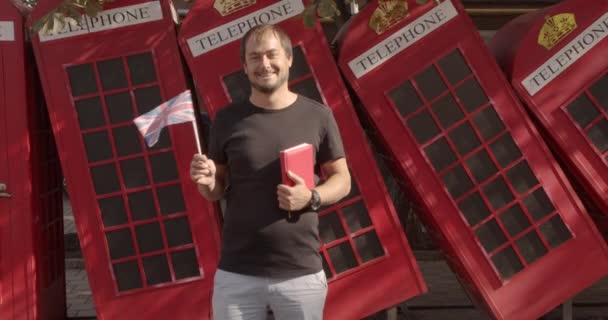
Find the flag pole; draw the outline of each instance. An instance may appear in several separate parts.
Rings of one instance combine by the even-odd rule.
[[[195,120],[192,120],[191,122],[192,124],[195,138],[196,146],[197,150],[199,155],[202,154],[200,141],[198,128]]]

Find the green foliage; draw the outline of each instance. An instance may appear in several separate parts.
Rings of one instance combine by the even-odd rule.
[[[341,13],[335,0],[314,0],[305,10],[303,13],[303,22],[305,26],[310,28],[314,27],[315,19],[319,19],[320,22],[325,23],[331,23],[335,22],[335,17],[340,16]],[[344,0],[347,4],[351,2],[357,0]]]
[[[66,0],[56,8],[52,10],[37,21],[32,26],[32,32],[36,32],[41,31],[46,34],[54,34],[65,28],[66,22],[76,26],[81,21],[83,14],[94,18],[103,8],[103,4],[114,0]]]
[[[54,34],[65,28],[66,22],[75,25],[82,19],[82,15],[86,15],[94,18],[103,8],[103,3],[115,0],[64,0],[64,2],[34,23],[32,27],[32,32],[37,32],[41,31],[46,34]],[[313,0],[311,4],[306,7],[303,13],[303,22],[306,27],[312,28],[316,19],[323,23],[331,23],[335,22],[335,18],[342,15],[335,0]],[[36,4],[37,0],[13,0],[16,2],[20,2],[20,6],[24,4],[32,9]],[[344,0],[347,5],[356,0]]]

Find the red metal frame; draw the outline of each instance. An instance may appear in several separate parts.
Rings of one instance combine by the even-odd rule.
[[[509,23],[496,33],[491,42],[490,46],[514,88],[530,110],[539,121],[547,137],[558,151],[557,153],[564,161],[567,168],[581,184],[582,188],[594,203],[588,203],[595,207],[592,214],[604,234],[608,234],[608,153],[601,153],[593,144],[586,133],[600,121],[605,121],[608,117],[607,106],[602,107],[589,91],[591,85],[608,74],[608,62],[605,58],[608,51],[608,42],[604,39],[567,68],[542,89],[532,96],[522,84],[524,79],[570,43],[586,29],[605,15],[608,5],[605,1],[569,0],[545,9],[541,12],[524,15]],[[546,18],[561,13],[573,13],[578,27],[549,50],[537,44],[540,30]],[[586,95],[599,112],[592,122],[583,127],[577,125],[566,108],[581,95]]]
[[[301,18],[297,16],[277,24],[290,35],[294,47],[301,50],[310,71],[290,81],[291,89],[312,80],[323,102],[331,108],[340,128],[352,176],[360,192],[320,212],[321,221],[337,211],[338,224],[345,230],[349,229],[342,210],[350,205],[364,201],[371,221],[370,225],[354,232],[345,232],[344,236],[323,244],[320,250],[326,263],[325,268],[329,281],[329,292],[324,315],[325,319],[359,319],[427,291],[423,281],[375,162],[337,69],[319,24],[311,29],[304,28]],[[192,72],[201,99],[212,117],[217,110],[231,101],[229,89],[222,81],[224,76],[238,72],[242,69],[239,57],[240,41],[237,40],[201,55],[194,56],[187,43],[188,39],[210,30],[277,3],[277,1],[260,1],[253,5],[222,18],[214,8],[212,1],[201,1],[196,3],[184,21],[179,36],[180,45]],[[385,255],[365,262],[357,249],[353,249],[355,265],[344,271],[333,264],[330,255],[332,249],[339,250],[338,246],[345,245],[349,248],[356,248],[355,237],[373,232],[377,234]],[[369,290],[372,282],[374,290]],[[296,62],[295,54],[293,72]]]
[[[411,3],[409,16],[378,36],[367,23],[379,2],[372,2],[356,16],[344,36],[340,49],[339,65],[353,89],[360,98],[382,139],[396,160],[398,173],[406,181],[423,209],[421,217],[446,253],[448,261],[476,302],[496,319],[535,319],[605,275],[608,261],[607,249],[569,184],[493,61],[475,27],[458,1],[441,1],[444,13],[450,2],[456,8],[456,16],[360,78],[356,77],[348,63],[387,38],[405,28],[418,18],[438,8],[434,1],[422,7]],[[421,99],[420,108],[402,116],[388,94],[405,83],[412,83],[412,94]],[[451,95],[455,98],[455,104],[463,117],[446,126],[430,106]],[[436,171],[425,148],[444,140],[456,159]],[[524,205],[527,197],[543,189],[554,209],[539,219]],[[455,82],[449,80],[443,59],[450,54],[459,54],[470,70],[468,75]],[[472,199],[476,193],[488,210],[488,214],[471,225],[459,207],[465,205],[464,200]],[[522,154],[502,165],[492,146],[510,135]],[[433,69],[446,88],[431,99],[426,99],[420,73]],[[475,79],[488,99],[470,111],[461,90]],[[487,154],[494,172],[482,179],[475,176],[470,161],[483,152]],[[562,221],[571,238],[558,245],[544,233],[549,222]],[[528,226],[510,235],[508,223],[504,219],[514,208],[519,208]],[[482,119],[492,108],[503,127],[484,128],[496,131],[486,137],[476,119]],[[418,141],[412,129],[426,118],[438,130],[426,140]],[[511,176],[526,164],[535,180],[526,190]],[[464,123],[470,124],[471,137],[465,135],[464,143],[479,142],[464,153],[455,145]],[[531,247],[516,245],[528,240],[537,237],[538,245],[545,254],[529,260]],[[520,264],[513,273],[500,271],[498,260],[511,254],[509,262],[515,261]],[[505,240],[484,250],[483,231],[494,237],[501,233]],[[491,194],[502,184],[510,199],[497,201]],[[464,177],[449,189],[451,176],[460,167]],[[442,152],[441,157],[448,158],[449,154]],[[496,229],[489,228],[490,223],[495,223]],[[559,284],[553,285],[559,277]]]
[[[163,130],[170,144],[148,149],[140,135],[121,138],[117,135],[120,130],[134,130],[134,125],[127,119],[114,122],[111,118],[107,96],[117,93],[128,93],[134,117],[154,107],[146,105],[138,94],[143,89],[158,90],[160,102],[170,99],[187,88],[177,45],[169,1],[154,1],[160,4],[163,19],[146,23],[44,42],[37,35],[33,39],[37,61],[39,65],[64,174],[67,180],[77,229],[93,296],[99,319],[168,319],[206,318],[210,315],[212,271],[217,263],[219,244],[215,207],[201,197],[189,178],[189,162],[196,149],[192,126],[188,124],[174,125]],[[103,125],[92,128],[81,127],[75,106],[92,97],[100,97]],[[97,90],[83,95],[72,92],[69,71],[71,67],[91,65]],[[129,58],[141,55],[150,55],[156,78],[153,82],[137,83],[130,71]],[[89,161],[84,138],[98,133],[107,135],[111,157]],[[103,89],[99,62],[112,60],[125,74],[126,83],[117,85],[114,89]],[[117,200],[123,205],[126,220],[119,223],[105,223],[99,202]],[[170,243],[167,223],[184,223],[189,223],[191,241],[175,245]],[[179,264],[176,255],[178,253],[194,253],[199,275],[180,276],[175,268]],[[116,171],[116,188],[103,191],[92,177],[99,168],[109,168]],[[151,195],[152,215],[141,218],[135,216],[131,202],[141,192]],[[176,175],[168,179],[157,178],[153,162],[163,156],[174,159]],[[109,238],[125,234],[131,239],[132,251],[118,256],[111,256]],[[181,190],[185,207],[165,212],[161,193],[168,195],[169,190]],[[126,162],[142,160],[144,169],[140,171],[146,183],[131,185],[128,176],[133,169],[121,169]],[[58,1],[42,2],[32,14],[32,21],[46,13]],[[128,0],[104,5],[104,11],[140,4],[147,2]],[[133,142],[140,152],[122,155],[118,144]],[[146,267],[146,263],[159,262],[165,267]],[[119,270],[131,266],[130,273]],[[155,232],[147,231],[147,227],[157,228]],[[138,274],[140,279],[124,276]],[[156,243],[159,247],[149,248],[150,243]],[[164,275],[154,279],[156,271]],[[153,238],[144,238],[144,234],[153,235]]]
[[[35,73],[33,56],[25,45],[22,15],[8,2],[1,2],[0,7],[0,21],[13,23],[14,40],[0,40],[0,138],[0,182],[7,185],[6,193],[11,194],[10,198],[0,197],[0,319],[64,319],[66,310],[65,279],[63,253],[63,227],[62,196],[57,161],[48,150],[54,150],[54,144],[49,135],[46,115]]]

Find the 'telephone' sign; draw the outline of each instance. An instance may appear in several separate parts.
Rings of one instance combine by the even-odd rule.
[[[349,62],[348,64],[356,78],[360,78],[369,72],[378,67],[399,53],[423,38],[458,15],[458,14],[451,1],[445,1],[396,32],[386,39]]]
[[[14,41],[15,39],[14,27],[14,23],[11,21],[0,21],[0,41]]]
[[[60,39],[85,34],[114,29],[134,25],[160,20],[163,18],[162,9],[158,1],[139,4],[101,11],[94,17],[83,15],[81,21],[74,25],[66,23],[64,28],[55,34],[48,35],[41,31],[39,33],[40,41],[42,42]]]
[[[259,10],[240,18],[188,39],[187,43],[194,58],[205,53],[242,38],[247,31],[260,24],[275,24],[298,15],[305,10],[302,0],[284,0],[277,3]]]
[[[606,13],[593,23],[542,65],[524,79],[521,83],[531,96],[533,96],[573,64],[595,46],[608,36],[608,13]]]

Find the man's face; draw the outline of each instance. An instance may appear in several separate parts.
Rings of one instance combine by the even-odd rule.
[[[287,82],[289,75],[289,69],[292,63],[292,57],[288,57],[279,40],[272,32],[268,32],[258,39],[254,36],[248,39],[246,44],[244,70],[253,88],[263,93],[268,94],[275,92],[280,87]]]

